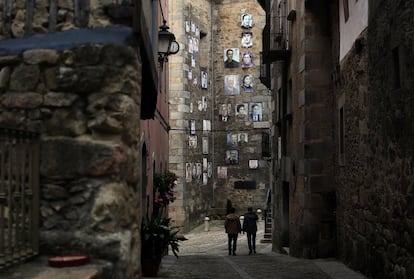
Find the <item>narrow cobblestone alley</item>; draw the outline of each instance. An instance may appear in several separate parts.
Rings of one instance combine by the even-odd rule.
[[[224,278],[229,279],[262,279],[266,278],[271,279],[363,279],[366,277],[348,268],[344,264],[333,259],[326,259],[310,260],[294,258],[283,254],[272,252],[270,243],[262,243],[259,241],[263,239],[263,221],[259,222],[259,228],[256,247],[257,254],[248,256],[248,252],[246,235],[241,234],[238,240],[237,256],[227,256],[227,236],[224,232],[223,221],[212,221],[209,225],[209,231],[206,232],[203,224],[184,236],[189,239],[180,243],[180,249],[179,258],[177,259],[172,255],[164,256],[161,269],[157,278],[203,279],[207,279],[211,278],[218,279]]]

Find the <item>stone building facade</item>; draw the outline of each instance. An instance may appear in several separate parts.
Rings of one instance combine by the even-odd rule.
[[[278,30],[282,33],[280,37],[285,44],[270,45],[266,63],[271,65],[269,85],[275,95],[276,105],[274,120],[277,127],[274,142],[280,142],[272,152],[277,156],[273,201],[274,223],[273,233],[274,249],[279,250],[289,246],[291,255],[310,258],[336,256],[354,269],[359,270],[371,278],[413,278],[412,182],[411,149],[411,99],[408,92],[412,91],[412,35],[413,2],[407,1],[283,1],[260,1],[268,13],[267,23],[271,26],[268,36],[271,40],[277,38]]]
[[[313,6],[306,6],[304,1],[272,1],[267,3],[271,12],[268,19],[271,39],[270,50],[265,61],[273,63],[270,85],[277,101],[275,117],[276,130],[274,142],[280,143],[274,149],[276,161],[274,196],[274,243],[276,248],[289,247],[291,255],[311,258],[334,255],[335,243],[335,218],[333,214],[335,207],[335,191],[333,181],[333,145],[332,128],[333,124],[331,72],[332,68],[330,28],[328,14],[330,5],[313,1]],[[272,36],[278,36],[274,44]]]
[[[107,262],[102,278],[132,278],[140,275],[141,241],[140,237],[142,194],[142,142],[143,134],[141,121],[154,118],[156,108],[158,83],[156,66],[150,38],[152,22],[151,16],[157,15],[149,4],[139,1],[121,5],[82,1],[37,1],[30,6],[21,1],[5,1],[0,14],[1,23],[0,60],[0,126],[37,132],[40,136],[40,177],[39,181],[40,223],[40,254],[57,255],[75,253],[84,253]]]
[[[267,192],[270,185],[270,145],[269,140],[272,110],[270,92],[259,80],[261,42],[261,36],[265,21],[264,11],[257,2],[252,0],[236,1],[169,1],[171,27],[183,48],[178,55],[170,59],[170,169],[182,178],[179,182],[179,199],[170,205],[170,217],[187,230],[203,221],[204,217],[221,218],[226,214],[226,206],[233,205],[240,215],[250,206],[263,209]],[[232,49],[233,56],[237,61],[232,68],[225,68],[226,50]],[[248,111],[252,111],[253,104],[259,104],[260,119],[249,118]],[[238,105],[244,105],[246,109],[246,118],[238,118]],[[242,18],[245,13],[252,21],[252,26],[242,27]],[[246,75],[253,81],[253,86],[248,88],[241,85]],[[254,58],[251,63],[246,60],[244,66],[241,58],[243,54],[249,55],[245,59]],[[234,90],[225,88],[226,81],[228,85],[234,82]]]
[[[414,4],[410,1],[368,1],[368,26],[355,40],[352,48],[340,63],[339,77],[336,83],[335,90],[337,109],[337,122],[340,118],[340,108],[343,112],[343,134],[344,152],[337,151],[335,179],[337,187],[338,207],[338,256],[355,269],[360,270],[371,278],[414,278],[414,242],[413,185],[412,181],[414,168],[412,164],[413,159],[412,124],[413,117],[411,92],[413,91],[413,30]],[[335,132],[340,143],[340,124]]]

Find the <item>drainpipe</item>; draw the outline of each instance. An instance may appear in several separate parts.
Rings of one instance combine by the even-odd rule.
[[[210,28],[211,40],[210,47],[211,45],[210,52],[210,69],[211,73],[210,84],[211,110],[211,126],[212,138],[211,149],[210,154],[212,154],[211,159],[212,157],[212,174],[211,181],[212,179],[211,200],[211,207],[214,208],[215,206],[215,170],[214,172],[215,166],[215,162],[214,158],[215,150],[215,125],[214,120],[215,94],[214,96],[215,88],[215,79],[214,62],[214,57],[213,53],[215,48],[214,47],[214,26],[213,22],[216,22],[213,20],[215,5],[215,1],[211,1],[210,10],[210,15],[211,21]]]

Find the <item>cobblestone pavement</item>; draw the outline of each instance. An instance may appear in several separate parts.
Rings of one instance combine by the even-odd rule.
[[[259,221],[259,227],[256,248],[258,254],[248,255],[247,240],[245,235],[239,235],[237,252],[236,250],[236,256],[228,256],[227,243],[227,236],[224,231],[223,221],[211,221],[209,225],[209,230],[205,231],[204,224],[198,227],[189,233],[184,235],[188,240],[181,242],[180,247],[179,258],[177,259],[172,255],[168,255],[163,258],[162,266],[158,278],[189,279],[283,279],[366,279],[364,276],[350,269],[343,264],[333,259],[325,259],[311,260],[301,259],[278,253],[272,252],[270,243],[262,243],[259,241],[263,239],[263,221]]]

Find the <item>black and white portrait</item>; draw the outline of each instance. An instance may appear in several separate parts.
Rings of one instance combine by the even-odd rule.
[[[201,89],[206,90],[208,89],[208,77],[207,73],[205,69],[202,69],[200,72],[201,88]]]
[[[253,53],[251,51],[247,51],[242,53],[242,64],[241,66],[243,69],[252,67],[253,65]]]
[[[192,180],[192,164],[190,163],[186,163],[186,182],[191,182]]]
[[[248,105],[247,103],[243,103],[241,104],[237,104],[236,107],[236,119],[240,121],[247,121],[248,117]]]
[[[224,50],[224,67],[227,68],[238,68],[239,66],[240,59],[239,58],[239,49],[237,48],[228,48]]]
[[[193,149],[196,149],[197,147],[197,136],[191,136],[190,134],[188,141],[188,146]]]
[[[192,36],[188,36],[188,52],[192,54],[194,51],[193,38]]]
[[[248,161],[248,165],[249,169],[257,169],[259,167],[259,163],[257,159],[251,159]]]
[[[247,143],[248,141],[248,134],[246,132],[242,132],[238,134],[238,142],[241,143]]]
[[[248,29],[252,28],[253,24],[253,18],[252,14],[246,13],[241,15],[241,27],[247,29]]]
[[[202,176],[202,163],[195,163],[196,165],[196,176],[198,180],[201,180]]]
[[[211,130],[211,121],[209,120],[203,120],[203,132],[210,132]]]
[[[251,48],[253,45],[253,36],[252,32],[242,32],[241,41],[241,47],[244,48]]]
[[[225,95],[239,95],[240,93],[240,88],[239,83],[240,85],[239,79],[239,75],[225,75],[224,78],[224,91]]]
[[[250,111],[249,120],[255,122],[262,121],[262,104],[260,103],[252,103],[248,106],[250,106]]]
[[[189,122],[190,128],[190,135],[196,135],[196,121],[195,119],[191,119]]]
[[[227,167],[225,166],[218,166],[217,169],[217,174],[218,178],[225,179],[227,178]]]
[[[244,75],[242,79],[242,88],[243,92],[253,92],[253,75],[247,74],[249,75]]]
[[[208,137],[203,137],[202,140],[202,153],[204,154],[208,154],[209,150],[208,139]]]
[[[230,118],[231,114],[231,104],[221,104],[219,108],[219,120],[223,122],[228,122]]]
[[[225,159],[225,163],[229,165],[235,165],[239,164],[239,151],[237,150],[227,150],[226,153]]]
[[[227,133],[227,145],[232,147],[236,147],[238,144],[238,134],[236,133]]]

